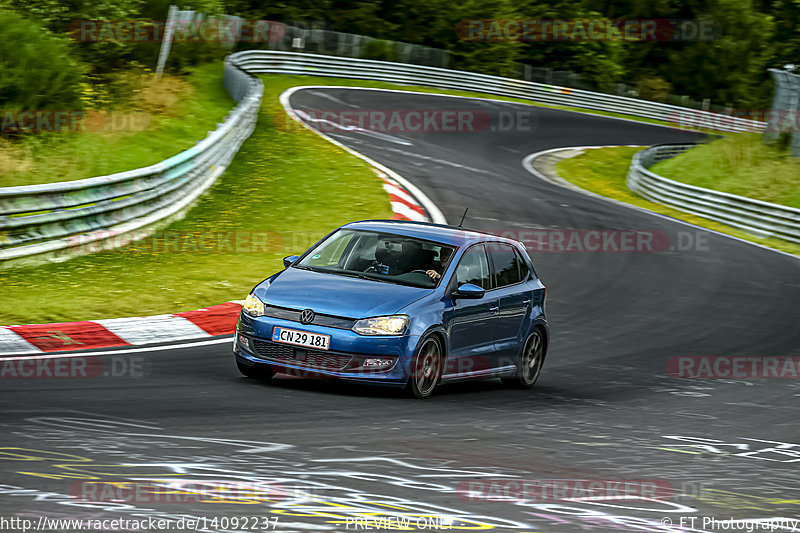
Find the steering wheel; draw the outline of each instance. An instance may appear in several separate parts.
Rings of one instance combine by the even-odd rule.
[[[375,260],[373,261],[372,261],[371,265],[366,268],[363,272],[365,273],[372,272],[379,272],[378,267],[383,266],[379,261]]]

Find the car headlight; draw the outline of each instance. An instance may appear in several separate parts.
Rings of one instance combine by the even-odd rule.
[[[402,335],[405,331],[408,325],[409,320],[407,316],[403,315],[393,315],[391,316],[385,316],[369,318],[359,320],[353,325],[352,330],[363,335]]]
[[[265,312],[264,303],[253,294],[249,294],[246,299],[243,306],[243,310],[248,314],[255,317],[263,316]]]

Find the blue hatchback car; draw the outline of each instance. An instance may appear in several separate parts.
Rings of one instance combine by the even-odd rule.
[[[269,379],[276,373],[314,377],[325,376],[357,382],[405,387],[413,397],[427,398],[440,383],[466,379],[498,377],[511,386],[530,388],[539,377],[548,345],[548,327],[544,312],[545,290],[523,245],[511,239],[451,226],[391,220],[373,220],[350,223],[327,235],[302,255],[285,257],[283,270],[262,281],[248,295],[238,321],[234,341],[235,360],[244,376]]]

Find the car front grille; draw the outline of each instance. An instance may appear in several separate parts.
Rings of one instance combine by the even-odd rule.
[[[352,358],[350,355],[302,348],[298,348],[283,344],[258,340],[253,340],[253,344],[256,354],[261,358],[267,359],[279,362],[284,362],[300,366],[329,370],[342,370],[349,364]]]
[[[316,314],[311,324],[325,326],[340,329],[351,329],[356,322],[356,319],[320,314]],[[289,309],[271,305],[265,305],[264,316],[282,319],[297,322],[301,322],[300,317],[302,310]]]
[[[271,342],[267,342],[256,340],[254,342],[255,350],[260,357],[271,359],[279,360],[294,359],[294,348],[290,346]]]

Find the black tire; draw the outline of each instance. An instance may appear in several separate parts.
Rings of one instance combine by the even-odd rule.
[[[249,378],[263,380],[267,380],[274,376],[274,370],[268,365],[259,364],[253,365],[248,365],[237,360],[236,363],[238,369],[241,374]]]
[[[501,378],[504,385],[515,388],[524,389],[531,389],[540,376],[545,357],[545,347],[544,338],[539,328],[534,328],[533,332],[528,338],[518,359],[516,366],[516,374],[512,377]]]
[[[427,337],[421,342],[412,362],[411,367],[411,375],[406,389],[408,394],[415,398],[423,399],[429,397],[435,390],[438,385],[441,378],[444,358],[442,344],[434,334]]]

